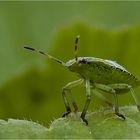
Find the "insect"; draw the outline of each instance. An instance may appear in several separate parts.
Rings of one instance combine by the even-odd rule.
[[[64,117],[70,113],[71,113],[71,109],[67,98],[68,95],[71,101],[74,108],[74,111],[77,112],[78,110],[76,103],[71,94],[71,90],[72,88],[77,86],[78,85],[84,84],[86,89],[86,99],[84,107],[80,117],[87,125],[89,123],[88,122],[85,118],[91,99],[91,92],[92,92],[103,100],[108,104],[113,107],[114,107],[114,110],[115,114],[125,120],[125,116],[119,112],[118,100],[117,95],[121,93],[125,93],[129,91],[132,95],[139,111],[140,111],[140,104],[136,95],[133,89],[140,85],[140,81],[132,74],[124,68],[124,67],[113,61],[99,58],[91,57],[78,57],[77,54],[79,38],[79,34],[76,38],[75,43],[75,58],[70,60],[66,63],[42,51],[26,46],[24,46],[24,48],[41,54],[46,56],[56,62],[57,62],[65,67],[69,70],[78,74],[81,78],[78,80],[71,82],[64,86],[62,91],[62,95],[66,109],[66,113],[61,117]],[[100,92],[104,92],[111,93],[114,97],[114,103],[113,103],[100,93]]]

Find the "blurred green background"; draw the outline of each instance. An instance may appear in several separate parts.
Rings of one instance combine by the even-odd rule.
[[[88,56],[99,57],[105,59],[115,60],[135,75],[140,78],[140,30],[140,2],[102,2],[91,1],[89,2],[78,2],[63,1],[59,2],[55,1],[29,2],[20,2],[0,2],[0,80],[0,118],[3,119],[11,118],[32,120],[47,125],[54,119],[60,117],[65,111],[61,93],[62,87],[69,82],[78,79],[75,73],[70,72],[60,65],[49,60],[49,59],[23,49],[23,45],[27,44],[35,48],[41,49],[58,58],[64,61],[66,61],[74,57],[74,43],[77,33],[81,36],[79,44],[78,56]],[[78,87],[72,90],[73,95],[79,107],[79,111],[81,111],[85,100],[85,91],[84,87]],[[128,105],[135,103],[129,94],[119,95],[119,105]],[[93,99],[89,109],[89,111],[93,111],[106,105],[101,102],[98,98],[93,95]],[[140,95],[140,88],[136,88],[137,95]],[[112,99],[112,95],[104,94]]]

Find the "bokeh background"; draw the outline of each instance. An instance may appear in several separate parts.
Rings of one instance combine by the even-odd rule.
[[[4,2],[0,2],[0,118],[3,119],[11,118],[20,119],[26,119],[36,121],[47,126],[53,119],[60,117],[65,111],[61,93],[62,87],[71,81],[79,79],[74,73],[70,72],[62,66],[42,56],[23,49],[24,44],[46,51],[50,54],[66,62],[68,60],[74,57],[74,43],[76,35],[80,34],[80,38],[78,54],[80,56],[92,56],[116,61],[139,78],[140,78],[140,2],[110,2],[112,1],[104,2],[102,1],[98,2],[94,1],[87,2],[81,1],[77,2],[71,1],[46,1],[38,2],[40,1],[28,2],[27,1],[21,2]],[[85,101],[85,87],[77,87],[72,90],[73,95],[78,105],[80,111],[81,111]],[[129,92],[128,94],[119,95],[119,103],[121,106],[135,104]],[[105,106],[107,106],[94,95],[90,106],[89,111],[94,111]],[[136,92],[140,99],[140,88],[136,88]],[[111,94],[103,94],[112,100],[113,100]]]

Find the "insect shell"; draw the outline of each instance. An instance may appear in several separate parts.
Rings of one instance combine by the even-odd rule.
[[[77,73],[84,79],[89,78],[91,83],[101,83],[106,85],[110,84],[123,83],[130,85],[134,88],[140,85],[140,81],[132,74],[125,69],[125,68],[114,61],[102,59],[101,58],[87,57],[79,57],[78,56],[77,61],[74,59],[68,61],[65,65],[70,71]],[[116,91],[118,92],[116,93],[122,93],[130,91],[128,90],[130,89],[125,90],[121,89]]]

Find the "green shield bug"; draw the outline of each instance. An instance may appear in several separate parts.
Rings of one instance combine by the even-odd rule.
[[[79,111],[78,110],[76,103],[71,94],[71,88],[81,84],[85,84],[86,90],[86,101],[82,111],[81,116],[82,120],[87,124],[88,124],[88,122],[85,118],[86,113],[88,109],[91,99],[91,92],[92,92],[103,100],[110,105],[115,108],[115,114],[125,120],[125,119],[124,115],[119,112],[118,101],[117,94],[121,93],[125,93],[129,91],[130,91],[139,111],[140,111],[140,104],[136,95],[134,91],[134,88],[140,85],[140,81],[132,74],[123,67],[117,63],[113,61],[99,58],[91,57],[77,57],[77,49],[79,38],[79,36],[77,36],[75,42],[75,58],[65,63],[62,61],[42,51],[26,46],[24,46],[24,48],[29,50],[34,51],[46,56],[51,59],[61,64],[68,69],[73,72],[78,73],[78,74],[81,78],[78,80],[69,83],[65,86],[63,87],[62,94],[65,106],[67,112],[62,116],[64,117],[70,113],[71,109],[68,101],[66,95],[68,95],[69,96],[74,108],[75,112]],[[111,102],[105,97],[100,93],[101,91],[105,92],[110,93],[114,96],[114,103]]]

